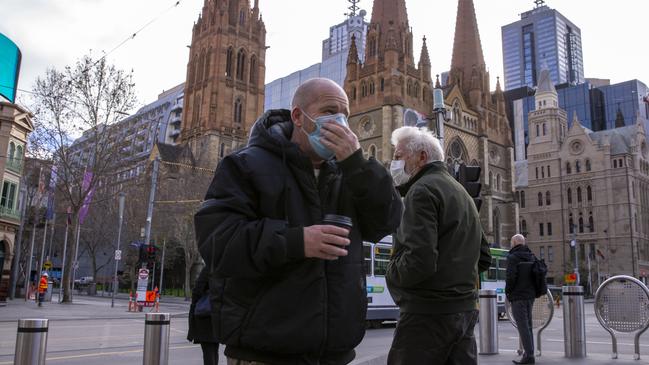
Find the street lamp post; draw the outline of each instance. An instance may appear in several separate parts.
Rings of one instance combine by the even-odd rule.
[[[125,199],[125,193],[120,191],[119,196],[119,212],[118,229],[117,244],[117,248],[115,252],[115,264],[113,282],[113,286],[111,302],[111,307],[114,307],[114,301],[116,293],[118,286],[117,274],[119,262],[121,259],[121,252],[120,248],[121,240],[121,234],[123,219],[123,215]]]
[[[444,149],[444,122],[450,120],[446,115],[447,111],[444,103],[444,99],[443,90],[436,87],[433,91],[433,111],[436,116],[436,120],[437,136],[441,145]]]

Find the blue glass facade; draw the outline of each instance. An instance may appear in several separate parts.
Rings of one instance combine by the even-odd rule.
[[[620,83],[599,88],[603,92],[605,111],[606,129],[615,128],[618,110],[621,112],[623,124],[630,125],[635,123],[638,112],[642,118],[649,121],[649,105],[643,101],[643,97],[649,94],[649,89],[647,85],[638,80],[631,80]]]
[[[596,87],[588,82],[572,86],[568,84],[556,85],[560,108],[567,112],[569,128],[570,127],[575,114],[583,126],[591,130],[596,131],[615,128],[619,109],[622,115],[624,125],[631,125],[636,123],[638,113],[642,119],[649,122],[649,103],[644,102],[643,97],[649,94],[649,88],[643,83],[638,80],[632,80],[616,84]],[[506,91],[505,96],[507,108],[507,114],[514,137],[514,141],[519,145],[523,139],[526,147],[529,143],[528,132],[528,113],[535,110],[534,89],[525,86],[520,88]],[[525,159],[526,152],[517,146],[516,151],[516,160]]]
[[[558,12],[543,5],[533,10],[521,14],[521,20],[502,27],[503,60],[504,64],[505,90],[511,90],[525,86],[532,87],[536,86],[538,74],[542,66],[547,66],[554,84],[568,83],[577,84],[584,82],[583,61],[580,29]]]

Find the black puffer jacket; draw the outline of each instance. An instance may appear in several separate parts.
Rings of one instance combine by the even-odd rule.
[[[187,339],[196,343],[219,343],[213,333],[213,328],[209,316],[195,316],[195,309],[196,305],[202,296],[208,291],[209,271],[209,266],[205,266],[200,273],[195,282],[192,292],[192,298],[188,318],[189,325]]]
[[[365,160],[360,150],[344,161],[323,163],[317,180],[310,160],[289,140],[294,128],[288,110],[268,111],[253,127],[248,146],[222,160],[218,167],[202,208],[196,215],[195,220],[199,248],[208,265],[214,256],[214,276],[210,283],[213,290],[214,326],[220,342],[226,344],[226,355],[240,359],[275,364],[346,364],[354,358],[353,350],[363,338],[367,303],[363,259],[362,240],[375,241],[394,231],[399,223],[402,208],[399,197],[385,168],[372,158]],[[353,222],[347,256],[331,261],[304,258],[303,227],[318,224],[326,213],[335,213],[351,217]]]
[[[535,288],[531,270],[535,257],[531,250],[525,245],[517,245],[510,250],[507,259],[507,264],[506,285],[505,289],[506,295],[509,301],[535,299]]]

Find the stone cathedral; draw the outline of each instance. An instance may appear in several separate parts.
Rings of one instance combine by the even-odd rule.
[[[433,88],[442,88],[447,112],[443,135],[447,163],[452,166],[462,163],[480,166],[482,170],[482,199],[481,219],[490,243],[508,248],[510,237],[518,231],[518,204],[515,200],[514,187],[514,153],[512,135],[506,115],[504,96],[499,81],[493,94],[490,90],[489,74],[484,60],[473,0],[459,0],[451,66],[448,78],[442,87],[438,77],[432,84],[430,56],[425,37],[417,64],[413,55],[413,36],[409,25],[405,0],[375,0],[366,42],[365,64],[360,63],[355,45],[351,45],[347,65],[347,75],[344,87],[350,101],[350,127],[358,136],[366,156],[373,156],[388,165],[394,152],[390,142],[391,131],[402,126],[426,126],[435,131],[435,115],[433,111]],[[432,57],[446,57],[434,53]]]

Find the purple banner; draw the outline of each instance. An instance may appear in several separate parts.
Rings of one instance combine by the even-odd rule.
[[[47,208],[45,216],[46,220],[52,220],[54,213],[54,196],[57,178],[57,167],[53,165],[51,172],[50,180],[48,190],[48,197]]]
[[[87,215],[94,191],[94,187],[89,192],[88,190],[91,184],[93,175],[92,172],[85,172],[84,179],[82,185],[82,193],[88,191],[83,203],[82,207],[80,208],[79,215],[79,223],[82,225]]]

